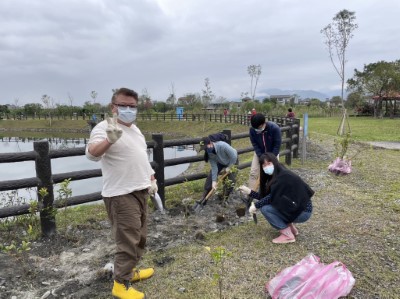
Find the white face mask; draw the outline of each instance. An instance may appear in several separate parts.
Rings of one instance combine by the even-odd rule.
[[[257,134],[261,134],[265,129],[265,124],[261,127],[263,128],[256,128],[255,130]]]
[[[137,112],[137,108],[123,107],[118,107],[118,119],[123,122],[126,123],[133,123],[136,119]]]
[[[263,168],[264,173],[268,175],[272,175],[274,171],[274,165],[268,165],[264,167]]]

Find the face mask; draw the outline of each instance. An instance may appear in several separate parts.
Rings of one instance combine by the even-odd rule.
[[[119,107],[118,108],[118,119],[125,123],[131,123],[135,121],[136,119],[137,112],[137,108],[123,107],[125,108]]]
[[[207,149],[207,153],[212,154],[210,153],[214,153],[214,148],[213,147],[209,148],[207,146],[206,151]]]
[[[274,171],[274,165],[269,165],[265,167],[263,167],[263,169],[264,173],[268,175],[272,175]]]
[[[259,128],[255,129],[255,130],[257,134],[259,134],[263,132],[265,128],[265,124],[261,129],[257,129]]]

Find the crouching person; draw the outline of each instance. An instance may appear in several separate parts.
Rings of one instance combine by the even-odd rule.
[[[204,187],[203,200],[211,190],[216,190],[217,188],[218,174],[226,174],[231,183],[228,185],[224,184],[223,190],[223,194],[220,196],[220,200],[223,200],[227,198],[234,188],[234,184],[236,179],[236,173],[232,171],[232,166],[237,163],[238,156],[237,155],[237,151],[225,141],[214,141],[212,134],[208,137],[203,138],[202,143],[204,147],[205,152],[204,157],[205,162],[210,162],[211,170],[206,180]]]
[[[288,243],[295,242],[295,238],[299,233],[293,223],[302,223],[307,221],[312,215],[312,203],[311,198],[314,192],[300,177],[283,166],[272,153],[265,153],[260,156],[260,165],[262,165],[262,169],[260,173],[260,194],[245,186],[239,187],[240,191],[254,199],[259,199],[259,201],[251,205],[249,212],[254,214],[259,209],[270,225],[280,231],[280,236],[272,240],[273,243]]]

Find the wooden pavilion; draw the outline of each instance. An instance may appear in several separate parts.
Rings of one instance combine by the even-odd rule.
[[[399,108],[400,98],[400,93],[399,93],[389,96],[376,96],[372,97],[374,104],[374,117],[388,117],[393,118],[397,116],[400,116]]]

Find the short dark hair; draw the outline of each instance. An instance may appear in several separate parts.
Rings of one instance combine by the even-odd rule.
[[[259,127],[263,124],[265,123],[265,116],[261,113],[257,113],[251,117],[251,125],[252,127],[257,129]]]
[[[138,100],[138,93],[133,90],[126,88],[122,87],[122,88],[117,89],[113,94],[111,101],[111,103],[115,103],[116,97],[121,94],[129,97],[133,97],[137,102]]]
[[[211,139],[208,137],[204,137],[204,139],[203,137],[201,141],[202,143],[202,144],[206,146],[211,143]]]
[[[292,108],[288,108],[288,112],[292,112]]]

